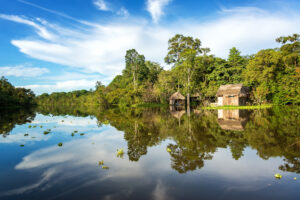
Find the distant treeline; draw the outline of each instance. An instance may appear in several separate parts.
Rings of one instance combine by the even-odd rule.
[[[0,109],[15,108],[25,107],[29,107],[33,105],[36,105],[35,96],[33,92],[29,89],[21,88],[16,88],[3,77],[1,77],[0,82]]]
[[[210,48],[202,48],[200,39],[177,34],[168,41],[168,52],[165,58],[166,63],[172,65],[171,70],[165,70],[157,63],[145,60],[144,55],[139,54],[135,49],[127,50],[125,58],[125,68],[120,75],[116,76],[108,86],[104,86],[101,82],[97,82],[95,91],[88,91],[84,90],[65,93],[61,93],[43,94],[37,97],[38,104],[52,104],[57,103],[65,105],[86,104],[98,104],[103,106],[118,105],[122,107],[135,104],[150,103],[166,103],[171,94],[177,91],[188,97],[196,93],[200,95],[200,100],[213,99],[220,85],[238,83],[242,83],[251,89],[251,101],[255,104],[270,102],[277,104],[300,104],[300,34],[294,34],[290,36],[277,38],[276,41],[281,44],[280,48],[260,50],[258,53],[248,56],[242,56],[240,51],[234,47],[230,49],[229,54],[227,59],[220,58],[210,54]]]

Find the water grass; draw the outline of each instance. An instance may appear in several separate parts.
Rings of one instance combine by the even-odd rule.
[[[48,130],[44,131],[44,135],[46,135],[50,133],[51,131],[51,129],[46,129]]]
[[[207,110],[215,110],[222,109],[226,110],[239,109],[260,109],[271,108],[272,106],[272,104],[262,104],[264,105],[259,105],[243,106],[219,106],[209,107],[211,106],[207,107],[201,107],[202,109]]]
[[[99,166],[104,165],[104,161],[102,160],[103,161],[99,161],[98,164]]]
[[[123,149],[118,149],[117,152],[117,157],[121,157],[122,158],[124,154],[124,153]]]

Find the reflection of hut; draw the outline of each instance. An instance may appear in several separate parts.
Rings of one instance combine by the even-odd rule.
[[[169,100],[170,100],[170,105],[184,105],[185,103],[185,98],[180,92],[176,92],[172,95],[171,96]]]
[[[195,102],[200,101],[199,97],[200,99],[200,94],[198,93],[194,93],[196,94],[191,95],[190,100]]]
[[[230,84],[228,85],[221,85],[217,93],[218,101],[218,106],[229,105],[233,105],[237,106],[244,105],[246,104],[246,100],[249,92],[247,87],[245,87],[241,84]]]
[[[218,109],[218,123],[222,129],[227,130],[243,131],[246,124],[248,120],[248,116],[249,114],[247,110],[224,110],[220,109],[219,111]]]

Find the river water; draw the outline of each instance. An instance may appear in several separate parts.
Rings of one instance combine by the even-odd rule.
[[[192,110],[190,114],[177,108],[143,108],[121,110],[117,109],[103,110],[95,108],[69,108],[45,107],[34,110],[21,110],[13,112],[0,111],[0,200],[48,200],[57,199],[61,200],[138,199],[231,199],[254,199],[277,199],[294,200],[300,198],[300,108],[287,106],[261,110]],[[280,180],[273,177],[277,173],[283,176]]]

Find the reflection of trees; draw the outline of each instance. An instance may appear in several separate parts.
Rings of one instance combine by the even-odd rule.
[[[16,125],[21,125],[32,121],[35,117],[35,113],[34,109],[28,109],[6,110],[1,110],[0,115],[0,134],[4,137],[6,137]]]
[[[285,164],[279,167],[281,170],[299,173],[300,164],[299,159],[300,152],[299,143],[300,134],[299,119],[300,109],[296,107],[282,107],[265,110],[255,110],[250,114],[249,119],[243,131],[228,130],[224,130],[218,125],[217,111],[208,111],[200,110],[196,112],[192,112],[190,116],[184,115],[178,119],[172,116],[170,112],[161,108],[157,109],[140,109],[142,108],[120,110],[116,109],[103,110],[91,108],[77,108],[77,111],[69,111],[65,109],[63,114],[81,116],[85,116],[89,115],[97,117],[99,125],[109,122],[110,125],[121,131],[124,131],[124,138],[127,142],[128,146],[128,156],[131,161],[138,161],[142,155],[146,155],[149,147],[157,145],[162,141],[166,139],[171,139],[175,143],[168,146],[172,151],[170,153],[172,163],[171,167],[181,173],[198,169],[204,166],[206,160],[212,159],[214,154],[218,148],[230,148],[233,158],[237,160],[242,157],[245,147],[249,146],[257,150],[257,154],[263,159],[267,159],[271,157],[284,157]],[[56,109],[56,115],[60,111]],[[51,114],[51,109],[47,111]]]

